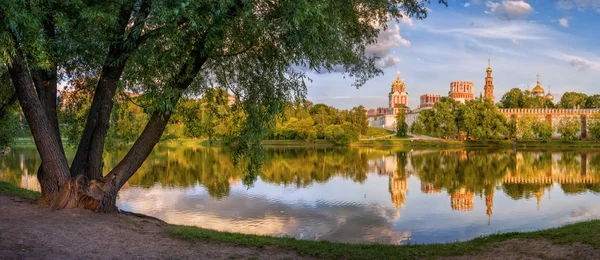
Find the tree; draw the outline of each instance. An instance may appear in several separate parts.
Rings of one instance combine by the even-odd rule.
[[[234,93],[240,101],[234,108],[236,131],[231,139],[237,158],[249,157],[249,173],[255,172],[263,155],[260,143],[276,114],[282,111],[284,100],[304,97],[306,70],[329,71],[338,67],[355,78],[355,86],[360,86],[383,71],[375,66],[378,57],[367,57],[364,46],[375,42],[380,29],[373,24],[385,26],[390,19],[400,20],[406,15],[420,19],[425,18],[427,13],[424,1],[411,0],[391,1],[369,0],[349,7],[336,1],[286,1],[282,2],[244,1],[169,1],[165,3],[149,0],[102,3],[91,1],[9,1],[0,6],[1,17],[0,36],[1,62],[6,64],[18,99],[33,136],[42,161],[38,176],[42,190],[40,202],[51,204],[56,209],[79,207],[106,212],[114,211],[118,191],[136,171],[160,139],[180,99],[187,94],[200,94],[214,86],[221,86]],[[148,123],[123,159],[104,176],[102,157],[116,93],[119,86],[130,89],[139,89],[149,116]],[[70,167],[63,150],[56,108],[58,79],[75,75],[98,78],[73,163]]]
[[[558,104],[561,108],[570,109],[571,109],[575,107],[581,108],[585,108],[586,106],[586,102],[588,98],[586,94],[582,93],[572,92],[565,92],[562,96]]]
[[[368,118],[366,113],[367,113],[366,109],[361,105],[360,106],[352,108],[353,109],[349,112],[350,117],[348,121],[354,124],[355,125],[359,126],[361,136],[367,134],[368,124]]]
[[[522,140],[532,140],[535,136],[534,128],[534,124],[538,121],[537,120],[536,118],[530,115],[525,115],[520,118],[518,123],[517,130],[518,134]]]
[[[437,102],[434,106],[435,113],[433,118],[434,122],[433,124],[436,133],[441,137],[447,138],[453,135],[457,134],[457,129],[455,121],[455,117],[452,110],[451,111],[452,106],[450,102]]]
[[[465,130],[478,140],[498,140],[508,135],[508,130],[506,127],[506,119],[503,114],[501,114],[492,101],[488,99],[469,100],[464,109],[464,120]]]
[[[552,137],[553,131],[554,133],[551,123],[542,121],[541,120],[536,122],[533,125],[533,130],[539,139],[545,141],[549,141]]]
[[[517,136],[518,133],[517,128],[517,120],[515,117],[511,117],[511,118],[507,123],[507,129],[509,138],[513,138]]]
[[[559,122],[558,126],[557,127],[557,131],[561,136],[562,139],[569,142],[573,141],[577,139],[577,133],[580,131],[581,127],[581,123],[578,118],[574,117],[572,118],[562,118]]]
[[[415,135],[418,136],[419,136],[423,135],[425,130],[422,122],[418,119],[413,122],[413,123],[410,127],[410,132]]]
[[[585,103],[585,108],[600,108],[600,94],[594,94],[596,95],[588,96]]]
[[[406,122],[406,118],[404,109],[401,109],[397,112],[396,117],[396,136],[400,137],[404,137],[407,136],[408,132],[408,125]]]
[[[3,69],[0,73],[0,127],[0,148],[7,146],[11,144],[15,135],[15,133],[19,126],[19,120],[18,111],[16,108],[16,104],[17,98],[12,87],[10,87],[10,81],[8,73],[4,73],[5,68],[1,68]]]
[[[437,123],[435,120],[435,110],[433,109],[425,109],[427,110],[423,110],[419,113],[418,120],[420,122],[423,124],[424,128],[423,134],[430,134],[435,132]]]
[[[589,124],[589,131],[591,136],[596,139],[600,139],[600,112],[596,112],[598,113],[595,113],[590,123]]]
[[[524,95],[521,89],[517,88],[513,88],[508,92],[504,94],[499,102],[501,103],[503,108],[522,108],[523,106],[523,101]]]
[[[514,88],[505,94],[504,94],[499,103],[500,103],[502,108],[553,108],[554,104],[550,100],[543,98],[534,97],[529,90],[523,91],[518,88]]]

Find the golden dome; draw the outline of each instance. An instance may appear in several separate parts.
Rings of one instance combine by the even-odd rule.
[[[549,93],[544,97],[547,99],[551,101],[554,99],[553,95]]]
[[[539,81],[538,83],[534,89],[532,91],[533,94],[542,93],[544,93],[544,89],[540,86]]]
[[[486,70],[487,73],[491,73],[492,71],[491,67],[488,67]]]

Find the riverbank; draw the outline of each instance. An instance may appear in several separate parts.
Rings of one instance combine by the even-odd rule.
[[[525,141],[500,140],[496,141],[463,141],[436,139],[429,139],[415,137],[401,138],[390,136],[392,137],[357,141],[345,146],[358,147],[392,147],[413,149],[452,148],[496,148],[509,149],[513,148],[522,149],[541,149],[545,150],[566,149],[596,149],[600,148],[600,142],[595,140],[576,141],[570,142],[559,140],[551,140],[546,142],[537,140]],[[312,141],[298,140],[265,140],[261,142],[265,147],[306,148],[318,148],[341,147],[330,140],[316,140]],[[206,139],[172,139],[159,142],[165,144],[172,144],[190,146],[224,146],[223,142],[216,140],[211,142]],[[33,139],[22,138],[15,141],[15,145],[34,145]]]
[[[525,233],[512,233],[487,236],[464,242],[440,244],[395,246],[376,244],[346,244],[323,241],[311,241],[230,233],[191,227],[171,225],[157,219],[133,214],[99,214],[81,209],[52,211],[45,207],[32,204],[31,200],[37,198],[38,193],[24,190],[11,184],[0,181],[0,255],[10,259],[34,258],[89,259],[128,259],[132,258],[151,259],[404,259],[427,258],[476,259],[598,259],[600,255],[600,221],[596,220],[578,223],[554,229]]]

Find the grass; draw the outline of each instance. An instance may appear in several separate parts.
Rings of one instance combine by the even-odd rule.
[[[32,200],[36,200],[40,197],[40,193],[22,188],[14,184],[0,181],[0,194],[3,195],[19,196],[22,197]]]
[[[298,240],[291,238],[282,238],[234,233],[222,232],[194,227],[182,226],[173,226],[169,231],[171,235],[180,239],[213,242],[224,242],[238,245],[262,248],[270,247],[293,250],[303,255],[329,259],[400,259],[431,258],[443,256],[462,255],[478,251],[493,243],[519,238],[528,239],[548,239],[555,243],[571,243],[578,242],[598,247],[600,246],[600,220],[591,220],[556,228],[532,232],[518,232],[499,234],[476,238],[470,241],[441,244],[404,245],[400,246],[379,244],[355,244],[335,243],[324,241],[314,241]]]
[[[364,135],[360,138],[362,138],[379,137],[389,135],[395,133],[392,131],[381,128],[375,127],[368,127],[366,135]]]

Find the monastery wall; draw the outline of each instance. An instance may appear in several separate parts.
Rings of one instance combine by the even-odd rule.
[[[600,109],[564,109],[560,108],[556,109],[546,108],[509,108],[505,109],[498,109],[509,121],[512,118],[519,118],[526,115],[532,116],[536,118],[550,122],[553,127],[557,127],[562,118],[572,118],[576,117],[581,123],[581,129],[578,134],[579,137],[586,138],[592,118],[595,113],[600,112]],[[553,136],[558,137],[560,136],[556,131]]]

